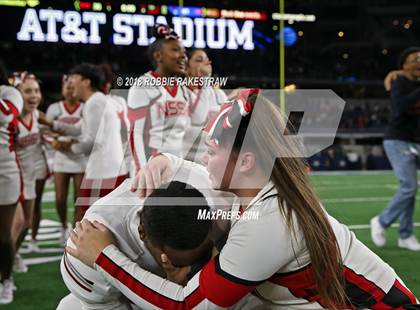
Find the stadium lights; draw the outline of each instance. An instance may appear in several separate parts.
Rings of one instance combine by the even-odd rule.
[[[286,14],[274,13],[272,15],[272,19],[275,20],[284,20],[290,22],[288,23],[299,22],[315,22],[316,20],[316,16],[312,14],[308,15],[302,14],[292,14],[284,13]]]
[[[98,2],[93,2],[92,9],[95,11],[102,11],[102,3]]]
[[[41,3],[37,0],[0,0],[0,6],[4,6],[21,7],[26,7],[24,6],[34,7],[40,4]]]
[[[126,13],[135,13],[136,11],[136,6],[133,4],[121,4],[120,8],[121,12]]]
[[[291,85],[287,85],[284,87],[284,91],[287,92],[292,92],[296,90],[297,88],[296,84],[289,84]]]

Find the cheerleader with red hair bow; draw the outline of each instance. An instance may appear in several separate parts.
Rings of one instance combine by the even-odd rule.
[[[160,85],[153,86],[135,85],[130,88],[127,99],[128,109],[128,118],[130,123],[129,134],[130,146],[135,165],[136,171],[145,166],[150,157],[161,152],[168,152],[182,157],[183,147],[183,140],[186,129],[190,127],[191,119],[189,109],[193,94],[187,88],[176,83],[167,83]],[[171,27],[156,23],[154,30],[155,41],[149,46],[148,53],[153,69],[140,77],[138,81],[148,81],[155,82],[167,78],[185,77],[187,60],[186,52],[181,40]]]

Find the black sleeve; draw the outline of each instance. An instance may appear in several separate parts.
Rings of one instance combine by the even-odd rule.
[[[409,109],[415,105],[420,99],[420,87],[416,88],[413,90],[408,87],[406,78],[399,77],[393,82],[391,90],[391,109],[399,115],[407,113]]]

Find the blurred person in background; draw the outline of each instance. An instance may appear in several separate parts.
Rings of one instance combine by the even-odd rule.
[[[192,93],[184,86],[173,83],[162,83],[162,85],[150,86],[139,85],[131,87],[128,94],[128,116],[130,123],[129,135],[130,145],[136,172],[145,166],[150,157],[161,152],[168,152],[182,157],[183,141],[186,129],[191,125],[189,108]],[[154,28],[154,35],[156,39],[148,48],[148,54],[154,69],[139,77],[145,81],[157,81],[164,78],[184,77],[186,73],[187,59],[185,48],[178,35],[168,25],[156,24]]]
[[[402,52],[398,60],[398,66],[402,73],[397,75],[391,86],[390,94],[391,102],[390,112],[391,118],[384,137],[384,148],[400,184],[398,191],[385,209],[377,216],[371,219],[371,236],[374,244],[380,247],[385,246],[386,242],[385,230],[398,218],[400,219],[398,246],[404,248],[415,251],[420,251],[420,245],[413,233],[413,217],[417,187],[417,173],[416,164],[419,157],[420,147],[420,125],[419,121],[420,113],[420,47],[410,47]]]
[[[202,129],[204,127],[208,120],[218,113],[222,104],[227,101],[227,97],[221,89],[207,86],[203,87],[191,85],[190,89],[195,95],[190,107],[191,121],[191,125],[186,131],[184,138],[184,156],[187,160],[198,161],[206,150]],[[187,72],[188,77],[211,77],[213,73],[212,63],[207,54],[203,49],[192,49],[189,53],[186,72]]]
[[[73,179],[73,201],[76,202],[77,197],[79,197],[80,189],[86,167],[87,158],[85,154],[75,154],[71,152],[58,152],[54,152],[53,166],[55,185],[55,190],[56,208],[62,227],[61,238],[60,242],[64,243],[67,238],[71,228],[67,226],[67,202],[70,180]],[[75,97],[74,90],[69,81],[69,76],[64,75],[62,79],[62,87],[61,91],[63,99],[50,105],[47,110],[46,115],[48,119],[70,125],[78,123],[81,119],[84,105]],[[71,141],[72,137],[62,136],[58,139],[61,141]]]
[[[12,228],[13,220],[17,204],[21,196],[22,188],[22,182],[20,169],[16,152],[16,141],[18,130],[18,122],[17,118],[20,114],[23,108],[23,100],[21,95],[18,90],[8,85],[7,74],[2,62],[0,62],[0,304],[7,304],[13,302],[13,292],[14,284],[11,276],[15,251],[15,246],[12,236]]]
[[[42,96],[39,81],[35,75],[25,71],[13,74],[13,85],[21,92],[24,103],[22,112],[18,118],[18,123],[17,154],[23,178],[23,195],[20,206],[15,214],[12,232],[13,237],[16,243],[16,252],[14,270],[17,272],[27,272],[28,269],[20,255],[17,252],[21,245],[28,231],[32,226],[34,209],[37,196],[39,194],[38,207],[39,218],[40,216],[40,203],[45,182],[48,172],[46,160],[42,144],[42,139],[38,121],[39,117],[39,111],[37,110],[41,102]]]
[[[127,169],[130,174],[134,171],[133,161],[129,145],[128,136],[129,123],[128,116],[128,108],[127,104],[126,99],[120,96],[115,93],[111,93],[114,76],[111,65],[107,64],[102,64],[97,67],[104,73],[105,78],[102,87],[101,85],[101,90],[107,97],[110,101],[114,103],[117,109],[118,117],[121,123],[121,137],[123,145],[124,155],[124,159]]]
[[[104,80],[103,72],[97,66],[87,63],[83,63],[73,68],[70,73],[70,84],[74,89],[75,98],[84,102],[83,117],[78,123],[72,125],[48,120],[44,114],[41,118],[42,123],[58,133],[75,137],[69,141],[63,141],[55,140],[52,145],[55,150],[64,153],[83,154],[89,157],[76,206],[75,221],[79,221],[87,210],[95,201],[109,193],[123,182],[127,176],[127,172],[124,162],[124,157],[120,131],[121,122],[118,118],[117,107],[113,104],[109,104],[108,98],[100,90]]]

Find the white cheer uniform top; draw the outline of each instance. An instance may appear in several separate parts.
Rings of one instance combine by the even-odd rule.
[[[109,101],[107,97],[101,92],[95,92],[85,103],[82,120],[74,125],[70,125],[55,121],[54,124],[54,129],[75,137],[80,137],[76,143],[71,146],[71,151],[76,154],[84,154],[89,156],[85,174],[86,179],[102,179],[113,178],[127,174],[127,170],[124,161],[123,147],[120,133],[121,123],[118,117],[118,110],[115,104]]]
[[[23,100],[19,91],[13,87],[1,85],[0,88],[0,205],[4,205],[15,204],[18,200],[21,193],[22,186],[21,177],[16,151],[16,142],[18,130],[18,122],[17,118],[20,114],[23,108]]]
[[[46,115],[49,119],[60,122],[66,124],[73,125],[78,123],[81,119],[84,105],[79,102],[73,108],[65,101],[60,101],[50,105],[47,110]],[[87,159],[86,155],[82,154],[75,154],[71,152],[54,152],[53,165],[53,171],[57,172],[66,173],[84,173],[86,168]],[[60,137],[60,140],[69,141],[72,137]]]
[[[178,156],[182,156],[183,148],[183,140],[186,129],[190,127],[190,115],[189,106],[192,94],[186,87],[175,85],[171,90],[167,86],[153,87],[138,87],[134,86],[129,90],[128,97],[128,116],[130,123],[129,136],[131,149],[136,168],[138,170],[145,165],[151,156],[161,152],[167,152]],[[150,71],[141,76],[150,80],[158,77],[158,73]]]

